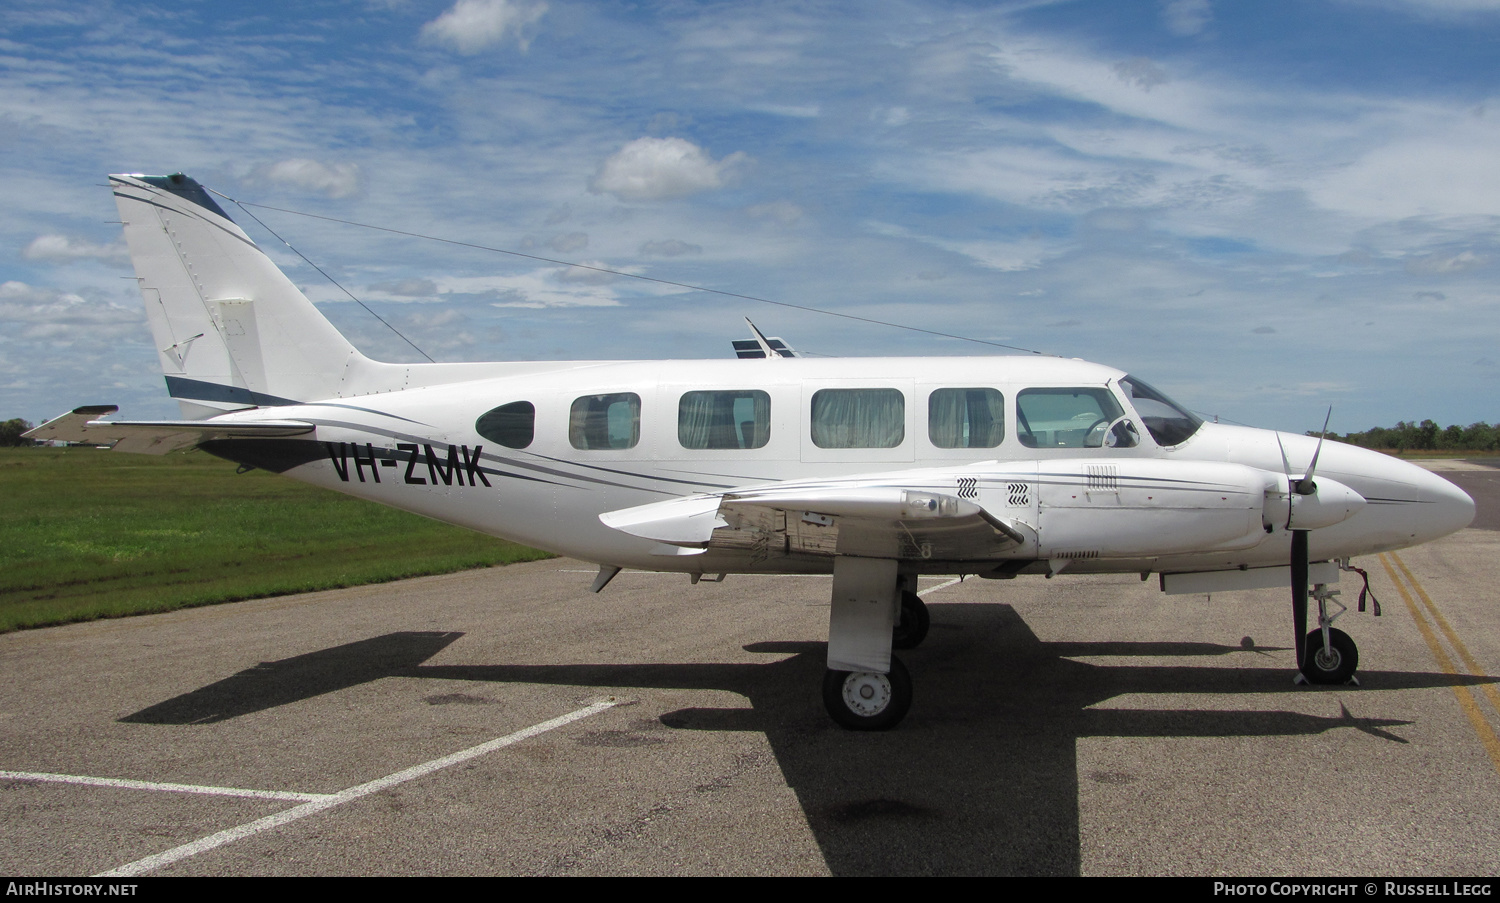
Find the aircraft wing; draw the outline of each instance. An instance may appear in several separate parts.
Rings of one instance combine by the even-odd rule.
[[[41,441],[52,440],[108,446],[114,450],[150,454],[165,454],[175,450],[192,447],[210,439],[277,438],[306,434],[314,429],[314,424],[292,420],[274,420],[251,422],[224,422],[213,420],[160,421],[106,421],[91,418],[116,412],[118,407],[111,405],[81,407],[28,431],[25,437]]]
[[[982,560],[1025,542],[1026,526],[994,516],[977,503],[939,492],[893,485],[823,484],[776,485],[687,497],[606,513],[599,517],[607,526],[681,550],[663,550],[663,554],[684,554],[714,548],[760,551],[767,558],[798,554],[841,555],[905,559]]]

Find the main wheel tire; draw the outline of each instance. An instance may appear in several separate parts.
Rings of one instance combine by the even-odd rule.
[[[875,672],[856,672],[829,670],[825,674],[822,693],[826,709],[835,722],[849,730],[875,731],[892,729],[905,717],[912,703],[912,684],[906,668],[898,659],[892,658],[890,672],[886,674]]]
[[[1316,629],[1307,634],[1304,644],[1304,659],[1300,670],[1309,682],[1316,684],[1344,684],[1355,674],[1358,663],[1358,650],[1353,640],[1341,630],[1334,628],[1329,631],[1329,647],[1325,650],[1322,629]]]
[[[922,643],[928,633],[930,625],[930,612],[923,601],[916,593],[909,591],[902,591],[897,623],[893,631],[892,648],[904,650],[913,649]]]

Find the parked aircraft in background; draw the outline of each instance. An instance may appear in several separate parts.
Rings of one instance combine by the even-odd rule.
[[[169,392],[181,404],[182,421],[107,421],[114,406],[81,407],[27,434],[156,454],[196,446],[218,456],[600,565],[595,592],[625,567],[687,574],[832,573],[833,580],[824,702],[835,721],[854,729],[884,729],[899,723],[911,704],[911,680],[892,650],[918,646],[927,632],[928,612],[914,590],[920,575],[969,575],[1003,579],[1028,574],[1127,572],[1158,576],[1163,591],[1195,593],[1290,585],[1300,673],[1313,682],[1348,682],[1357,668],[1357,646],[1332,623],[1344,611],[1330,586],[1351,557],[1411,546],[1458,531],[1473,519],[1473,501],[1456,486],[1418,467],[1371,451],[1303,436],[1204,422],[1136,377],[1099,364],[1045,357],[808,359],[759,334],[738,350],[759,360],[382,364],[365,357],[339,333],[197,183],[179,174],[110,176]],[[1317,628],[1306,631],[1309,592],[1317,604]]]

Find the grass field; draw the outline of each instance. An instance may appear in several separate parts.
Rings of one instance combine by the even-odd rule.
[[[152,457],[85,448],[0,449],[0,631],[165,610],[272,595],[363,584],[548,557],[544,553],[260,471],[236,474],[236,465],[197,451]]]

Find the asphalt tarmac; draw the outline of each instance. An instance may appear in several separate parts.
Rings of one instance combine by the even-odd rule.
[[[892,733],[850,734],[829,722],[820,700],[829,577],[737,577],[690,586],[686,577],[624,572],[600,596],[587,593],[593,569],[562,560],[0,636],[0,871],[14,875],[268,875],[591,874],[1495,875],[1500,865],[1500,683],[1500,620],[1500,470],[1447,471],[1479,501],[1476,526],[1429,546],[1361,560],[1384,614],[1354,611],[1360,580],[1344,577],[1340,626],[1359,642],[1361,687],[1294,687],[1288,594],[1279,590],[1166,597],[1133,575],[922,582],[934,624],[926,644],[902,655],[916,686],[912,714]]]

